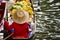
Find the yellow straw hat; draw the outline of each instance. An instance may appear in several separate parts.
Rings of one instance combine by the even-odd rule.
[[[22,10],[18,9],[20,10],[16,10],[18,11],[12,15],[12,17],[13,21],[17,23],[22,24],[28,21],[29,15],[27,11]]]

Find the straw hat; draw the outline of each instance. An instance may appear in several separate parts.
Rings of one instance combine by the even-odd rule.
[[[12,17],[13,21],[19,24],[22,24],[28,21],[29,16],[28,12],[27,12],[23,10],[19,10],[21,9],[17,10],[17,12],[12,15]]]

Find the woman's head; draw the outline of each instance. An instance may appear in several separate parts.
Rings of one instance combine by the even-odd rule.
[[[23,10],[19,10],[21,9],[17,10],[17,12],[12,15],[12,17],[13,21],[19,24],[22,24],[28,21],[29,15],[27,11]]]

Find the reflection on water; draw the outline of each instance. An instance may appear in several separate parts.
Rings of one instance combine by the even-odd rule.
[[[38,3],[37,0],[35,0],[33,5],[38,4],[37,6],[34,6],[34,8],[36,8],[34,9],[36,12],[35,14],[36,15],[36,32],[34,37],[34,40],[60,40],[60,8],[59,7],[60,6],[60,3],[59,3],[60,1],[59,0],[39,0]],[[39,6],[40,8],[38,8]],[[38,10],[38,9],[40,9]],[[40,5],[39,5],[40,4]],[[38,8],[38,9],[37,8]],[[36,10],[35,9],[36,9]]]

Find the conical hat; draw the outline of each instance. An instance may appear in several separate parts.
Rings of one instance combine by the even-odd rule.
[[[19,10],[21,9],[17,10],[17,12],[12,15],[12,17],[13,21],[19,24],[22,24],[28,21],[29,16],[28,12],[27,12],[23,10]]]

